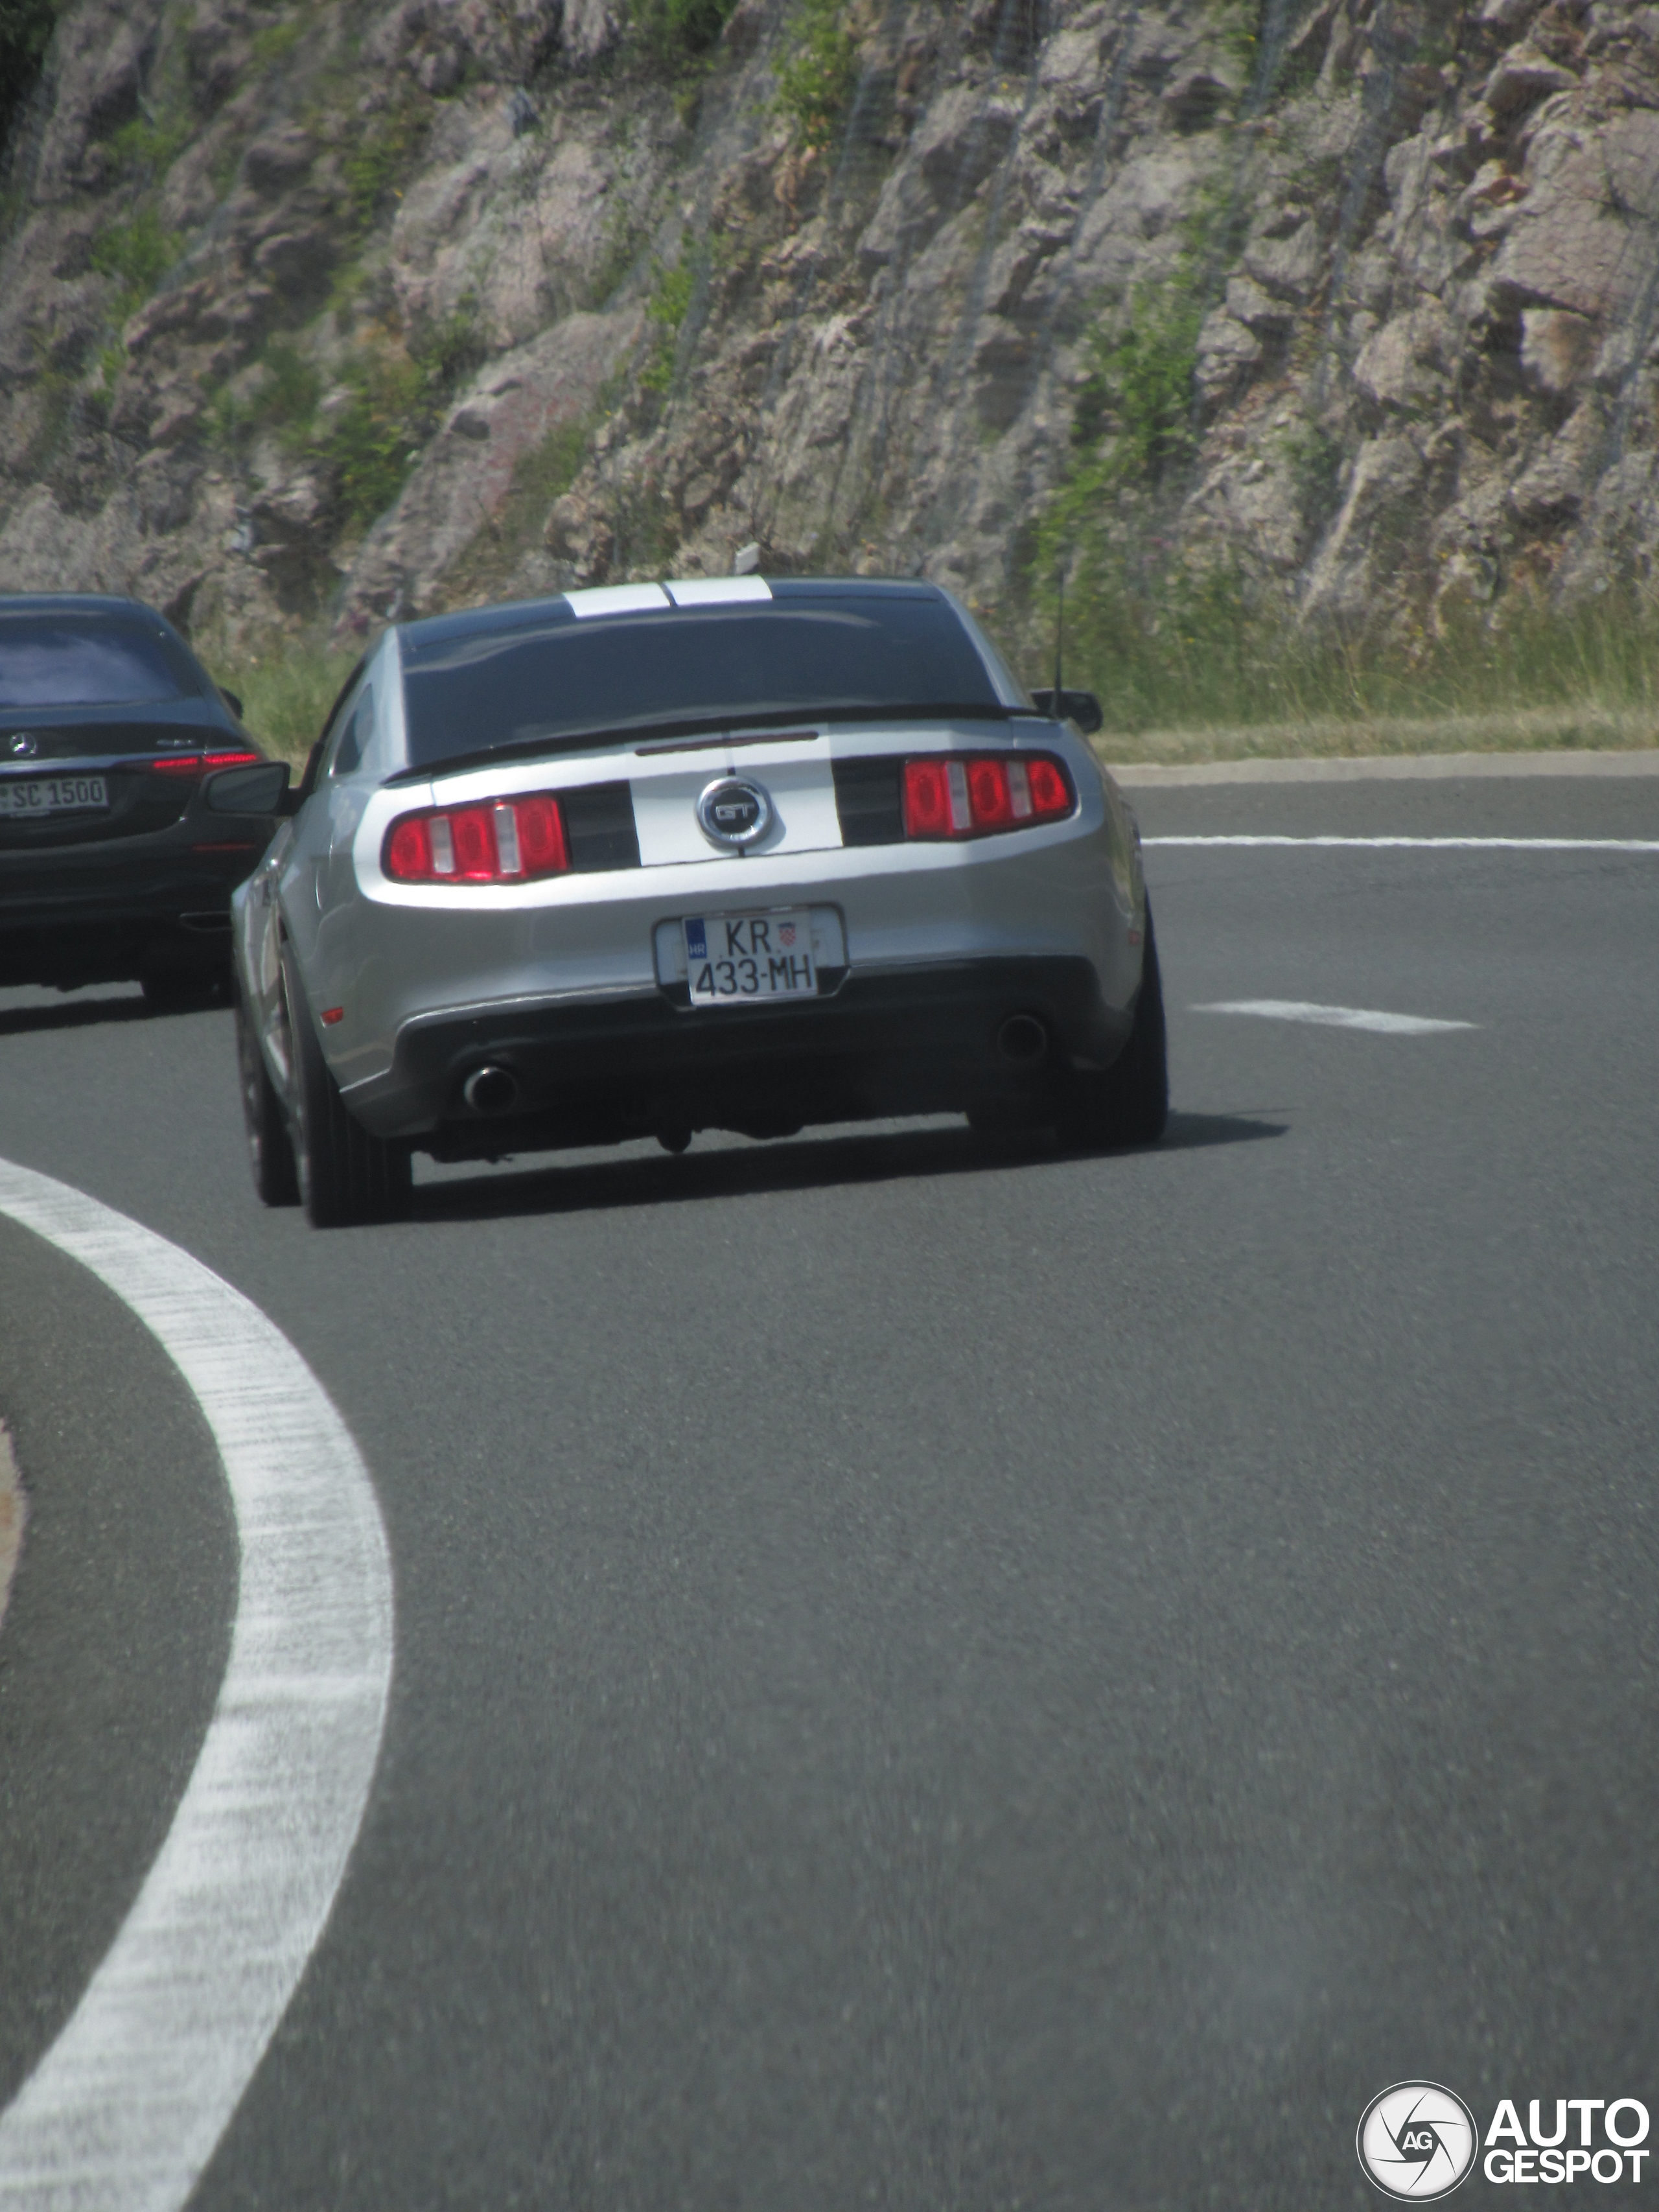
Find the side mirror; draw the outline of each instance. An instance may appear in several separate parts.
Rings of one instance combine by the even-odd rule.
[[[1033,690],[1031,696],[1039,711],[1057,719],[1072,720],[1085,735],[1093,735],[1103,726],[1103,714],[1098,697],[1090,691],[1065,690],[1057,694],[1052,688]]]
[[[289,791],[290,769],[288,763],[278,761],[223,770],[208,779],[203,793],[206,807],[216,813],[241,816],[289,816],[296,811],[298,796]]]
[[[222,700],[238,722],[245,720],[244,702],[237,694],[222,685],[217,687]]]

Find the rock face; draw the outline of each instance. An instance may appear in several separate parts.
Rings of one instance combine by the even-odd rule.
[[[765,567],[932,574],[1018,634],[1042,520],[1081,460],[1142,436],[1133,382],[1102,371],[1128,344],[1164,346],[1188,408],[1180,456],[1143,503],[1166,551],[1231,561],[1314,622],[1414,624],[1462,599],[1645,580],[1659,539],[1659,9],[1615,0],[1267,0],[1261,10],[1193,0],[849,0],[841,15],[846,69],[815,112],[800,98],[801,19],[785,0],[739,0],[707,55],[667,61],[617,0],[72,0],[8,155],[9,225],[0,250],[0,586],[131,588],[204,631],[234,636],[325,617],[343,639],[394,613],[637,574],[720,570],[752,540]]]

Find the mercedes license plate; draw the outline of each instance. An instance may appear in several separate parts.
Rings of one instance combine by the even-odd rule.
[[[65,811],[107,808],[108,802],[106,781],[102,775],[68,775],[31,779],[0,778],[0,817],[27,817]]]
[[[818,990],[810,913],[805,908],[763,913],[689,917],[683,921],[692,1006],[708,1006],[756,1000],[815,995]]]

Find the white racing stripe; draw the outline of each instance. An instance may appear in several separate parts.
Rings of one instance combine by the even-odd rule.
[[[1141,841],[1146,848],[1334,848],[1632,853],[1659,853],[1659,840],[1438,836],[1431,836],[1247,834],[1226,835],[1167,835],[1147,836]]]
[[[1471,1030],[1478,1025],[1464,1021],[1417,1017],[1380,1011],[1277,1000],[1248,1000],[1195,1005],[1191,1012],[1247,1016],[1392,1034],[1417,1035]]]
[[[344,1424],[303,1359],[264,1314],[210,1269],[156,1234],[54,1179],[0,1160],[0,1210],[88,1268],[149,1327],[184,1376],[214,1434],[234,1505],[240,1549],[239,1595],[228,1662],[198,1759],[165,1841],[131,1911],[68,2023],[0,2119],[0,2206],[28,2212],[178,2212],[211,2155],[281,2018],[328,1917],[363,1814],[384,1724],[392,1662],[392,1589],[386,1540],[368,1472]]]

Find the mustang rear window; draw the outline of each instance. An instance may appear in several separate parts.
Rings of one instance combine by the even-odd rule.
[[[163,633],[130,621],[70,615],[0,617],[0,709],[99,705],[146,705],[200,696],[187,664]]]
[[[465,634],[404,651],[406,721],[411,767],[514,743],[556,742],[635,726],[807,714],[832,720],[836,714],[945,708],[1005,712],[980,653],[946,602],[921,596],[887,599],[865,595],[611,617],[592,621],[553,620],[534,629]]]

